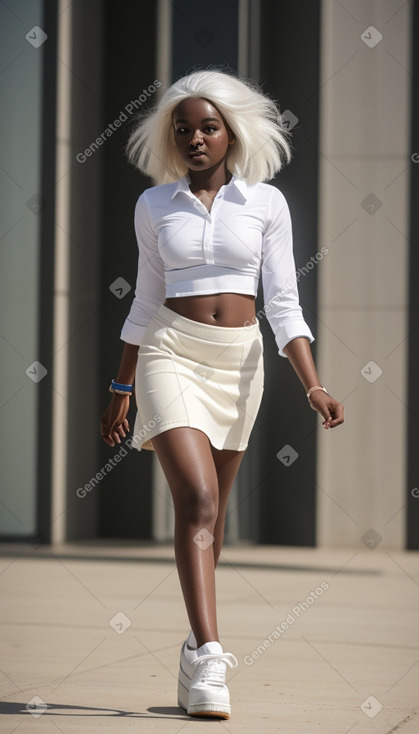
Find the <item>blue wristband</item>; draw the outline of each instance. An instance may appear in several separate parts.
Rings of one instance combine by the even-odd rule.
[[[121,394],[132,395],[132,391],[133,385],[128,385],[116,382],[115,380],[112,380],[109,390],[111,392],[115,392],[119,394]]]

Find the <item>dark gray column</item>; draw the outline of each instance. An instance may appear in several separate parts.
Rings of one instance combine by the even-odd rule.
[[[296,268],[303,267],[317,250],[318,110],[319,65],[319,25],[320,3],[308,3],[301,0],[291,3],[264,0],[261,5],[261,39],[260,81],[265,91],[271,94],[279,103],[281,113],[290,110],[299,121],[292,130],[294,147],[293,160],[278,175],[276,183],[287,199],[292,215]],[[264,397],[254,435],[260,446],[259,484],[255,489],[259,498],[259,542],[286,545],[316,546],[316,415],[308,406],[304,390],[290,363],[278,355],[269,324],[264,318],[260,324],[264,335],[266,380]],[[314,268],[309,276],[299,279],[300,300],[306,320],[316,337],[317,278]],[[299,456],[292,464],[292,458],[284,464],[277,457],[277,453],[288,444]],[[311,348],[316,358],[316,341]]]
[[[100,437],[98,424],[100,384],[98,377],[100,360],[99,347],[100,324],[103,318],[100,299],[103,282],[101,258],[103,190],[103,157],[98,150],[85,158],[79,154],[91,147],[104,128],[104,108],[103,97],[107,87],[103,78],[104,42],[103,3],[97,0],[85,4],[82,0],[74,0],[71,10],[71,41],[70,160],[69,231],[70,244],[68,289],[69,293],[68,360],[67,394],[63,396],[67,403],[67,485],[65,537],[69,540],[96,537],[98,530],[97,516],[100,499],[100,486],[83,498],[77,495],[78,488],[83,487],[102,467],[100,452]]]
[[[136,115],[158,102],[153,93],[144,100],[143,89],[148,90],[156,79],[156,46],[157,2],[145,3],[127,3],[125,12],[121,5],[110,1],[104,3],[105,11],[103,29],[104,56],[103,61],[103,121],[105,127],[122,113],[122,124],[95,155],[102,155],[103,167],[102,187],[103,207],[101,246],[101,269],[99,282],[100,314],[100,342],[98,372],[98,402],[99,414],[107,407],[109,395],[107,391],[110,380],[115,377],[124,344],[120,339],[120,331],[128,313],[134,292],[138,260],[138,252],[134,229],[134,211],[136,200],[144,189],[152,185],[151,180],[143,176],[125,159],[124,148]],[[151,539],[152,522],[152,452],[133,450],[100,482],[100,502],[98,518],[98,534],[103,537]],[[120,276],[131,286],[131,291],[122,298],[117,298],[109,287]],[[104,465],[117,451],[101,443],[99,450],[99,466]],[[135,402],[133,398],[129,418],[131,429],[134,425]]]
[[[51,456],[52,434],[52,405],[54,282],[55,250],[54,246],[55,226],[56,141],[57,65],[57,29],[58,1],[44,3],[44,17],[42,26],[49,39],[44,45],[42,97],[42,138],[41,145],[42,175],[41,194],[44,204],[40,213],[40,249],[39,272],[40,281],[39,298],[39,323],[43,326],[39,330],[39,361],[49,369],[48,377],[39,383],[39,400],[38,423],[36,437],[38,445],[37,454],[37,542],[48,544],[51,540],[51,493],[52,469]]]

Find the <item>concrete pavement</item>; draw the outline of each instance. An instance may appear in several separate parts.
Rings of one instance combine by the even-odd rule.
[[[364,548],[322,549],[263,546],[225,547],[216,573],[220,639],[225,650],[235,653],[240,665],[227,673],[233,713],[228,721],[190,718],[178,707],[176,694],[179,651],[189,629],[171,546],[108,541],[35,548],[30,545],[0,545],[0,581],[1,595],[0,732],[41,734],[143,731],[151,734],[187,732],[198,734],[214,726],[218,731],[352,734],[419,734],[419,553]]]

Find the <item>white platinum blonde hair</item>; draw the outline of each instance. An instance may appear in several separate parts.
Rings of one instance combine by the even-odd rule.
[[[247,80],[241,80],[225,72],[209,70],[200,70],[183,77],[170,86],[154,108],[139,117],[139,121],[129,138],[126,150],[128,158],[140,171],[154,179],[157,185],[175,181],[184,176],[189,171],[180,157],[175,146],[172,115],[177,105],[184,99],[193,97],[206,99],[218,110],[235,136],[235,143],[228,148],[226,161],[227,169],[245,180],[250,185],[272,179],[283,166],[284,160],[288,163],[292,157],[291,146],[286,137],[291,134],[283,128],[279,110],[274,101],[260,91],[256,84]]]

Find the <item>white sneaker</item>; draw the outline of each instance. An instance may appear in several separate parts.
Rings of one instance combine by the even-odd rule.
[[[220,643],[207,643],[198,649],[203,653],[198,655],[196,651],[185,650],[186,644],[184,642],[181,652],[178,691],[178,702],[181,707],[185,708],[188,714],[194,716],[208,716],[229,719],[231,714],[230,698],[228,689],[225,682],[226,664],[233,668],[239,664],[233,653],[223,653]],[[219,652],[207,652],[207,650],[214,649],[214,644],[219,646]]]

